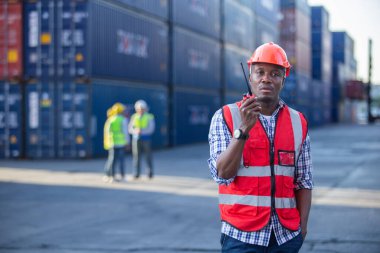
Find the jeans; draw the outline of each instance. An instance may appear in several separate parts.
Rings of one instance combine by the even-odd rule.
[[[281,245],[278,245],[273,232],[272,232],[270,240],[268,247],[250,244],[242,242],[222,233],[221,237],[222,253],[298,253],[303,243],[303,239],[301,233],[297,236],[289,241]]]
[[[116,147],[109,149],[108,158],[105,168],[105,172],[107,176],[115,178],[115,171],[116,163],[119,163],[120,173],[123,178],[125,176],[124,165],[124,157],[125,147]]]
[[[133,162],[134,172],[134,177],[137,178],[140,176],[141,166],[141,161],[142,153],[144,152],[146,157],[146,161],[148,169],[148,175],[150,178],[153,177],[153,167],[152,160],[151,141],[149,140],[143,140],[137,139],[139,140],[133,140],[132,145]]]

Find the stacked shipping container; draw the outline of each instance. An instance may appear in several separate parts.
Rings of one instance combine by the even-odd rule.
[[[2,1],[0,5],[0,47],[3,60],[0,65],[0,157],[19,157],[25,144],[26,158],[78,157],[101,156],[106,154],[103,148],[103,125],[106,119],[106,110],[116,102],[127,104],[127,115],[134,112],[133,103],[139,99],[147,100],[150,110],[156,117],[156,131],[152,139],[155,147],[206,141],[211,117],[221,104],[238,101],[246,91],[245,79],[241,70],[240,61],[246,66],[246,61],[256,47],[265,42],[273,41],[283,46],[293,67],[282,94],[287,103],[306,114],[313,125],[320,125],[330,118],[328,110],[320,108],[320,100],[324,107],[329,107],[331,65],[330,60],[331,42],[328,26],[328,14],[317,8],[313,8],[313,22],[311,26],[309,7],[306,0],[255,0],[205,0],[161,1],[139,0],[27,0],[22,2],[14,1]],[[334,54],[334,78],[336,85],[353,76],[356,70],[356,63],[352,56],[353,42],[338,36],[332,40],[339,49]],[[313,73],[311,66],[311,44],[313,48]],[[280,17],[282,17],[279,30],[277,26]]]
[[[171,111],[171,122],[170,145],[185,144],[206,141],[207,137],[210,121],[213,114],[220,105],[221,73],[220,69],[221,59],[221,51],[220,38],[221,34],[220,15],[220,0],[199,1],[186,0],[182,1],[171,1],[172,13],[170,18],[172,23],[172,50],[171,54],[172,60],[171,78],[169,83]]]
[[[308,5],[306,0],[282,0],[280,5],[282,17],[280,24],[280,38],[281,44],[286,52],[292,68],[290,76],[286,81],[283,91],[283,97],[286,102],[302,112],[309,118],[310,107],[309,109],[311,78],[311,19],[310,6]]]
[[[225,0],[223,3],[222,10],[223,17],[222,21],[223,25],[223,33],[222,37],[223,45],[222,53],[223,57],[222,64],[223,82],[223,103],[230,103],[238,101],[242,99],[242,95],[247,92],[246,82],[240,64],[241,62],[246,69],[246,63],[252,52],[254,41],[254,15],[251,8],[252,3],[248,1]]]
[[[96,137],[103,136],[102,126],[105,120],[106,110],[115,102],[132,104],[138,99],[131,93],[131,83],[141,89],[149,83],[153,83],[167,92],[165,85],[168,80],[168,25],[158,18],[166,16],[168,5],[165,11],[148,9],[146,13],[157,14],[156,16],[144,16],[127,8],[128,1],[59,1],[32,1],[24,3],[26,20],[25,25],[25,64],[28,71],[24,74],[28,84],[26,89],[27,119],[27,157],[81,157],[96,156],[106,154],[101,148],[104,142]],[[101,111],[96,110],[98,101],[92,96],[105,88],[116,79],[119,89],[110,89],[105,106]],[[155,132],[155,139],[165,138],[167,134],[167,130]],[[144,10],[144,4],[130,1],[131,6]],[[164,107],[154,107],[150,110],[154,113],[168,110]],[[157,128],[162,129],[167,126],[159,120]],[[166,145],[166,141],[161,141],[159,145]]]
[[[353,55],[354,49],[354,42],[352,38],[345,32],[332,32],[332,46],[334,50],[332,52],[332,78],[331,101],[331,117],[333,122],[337,122],[343,118],[344,112],[344,93],[343,95],[344,89],[343,88],[346,81],[356,79],[356,62]]]
[[[20,1],[16,1],[10,2],[1,0],[0,5],[0,158],[16,158],[21,156],[23,142],[22,135],[22,89],[20,82],[22,75],[22,6]]]
[[[311,28],[312,30],[312,76],[314,80],[312,89],[315,94],[320,94],[318,99],[314,96],[311,102],[311,118],[310,116],[311,125],[322,125],[321,119],[326,122],[330,122],[331,106],[331,90],[332,68],[332,59],[331,55],[332,51],[331,44],[331,33],[329,29],[329,13],[321,6],[316,6],[311,8],[312,20]],[[323,112],[321,117],[321,112]]]

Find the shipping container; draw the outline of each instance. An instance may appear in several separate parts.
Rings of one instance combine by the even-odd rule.
[[[168,90],[166,86],[154,85],[148,85],[141,83],[131,83],[119,81],[105,80],[96,79],[98,80],[93,80],[92,87],[92,97],[91,108],[92,113],[91,120],[92,124],[91,128],[92,152],[94,157],[105,156],[106,152],[103,148],[103,129],[106,118],[106,112],[114,103],[119,102],[127,106],[126,115],[131,116],[134,112],[134,104],[137,100],[142,99],[146,101],[150,109],[149,110],[155,117],[155,130],[152,142],[154,148],[160,148],[168,146],[168,124],[169,120],[168,97]]]
[[[130,79],[128,80],[166,83],[168,80],[168,28],[167,24],[146,17],[140,16],[132,12],[118,8],[110,4],[101,1],[92,4],[89,12],[91,21],[90,22],[92,28],[90,34],[91,48],[90,52],[91,56],[91,76],[101,78]]]
[[[22,137],[22,100],[21,85],[18,83],[12,83],[5,81],[1,81],[0,84],[0,158],[19,158],[22,154],[22,146],[23,142]]]
[[[331,82],[332,74],[332,48],[331,33],[329,29],[329,15],[327,11],[321,6],[312,7],[312,75],[313,79],[320,80],[324,82]]]
[[[239,4],[232,0],[225,0],[223,6],[224,4],[223,13],[224,11],[223,20],[224,31],[223,38],[226,43],[229,43],[248,50],[252,50],[254,42],[253,41],[254,31],[253,22],[254,21],[252,11],[248,8]]]
[[[0,36],[0,80],[4,80],[21,79],[22,73],[22,9],[22,5],[20,1],[15,1],[11,2],[0,2],[0,29],[1,27]]]
[[[90,138],[89,134],[90,128],[90,84],[86,83],[67,82],[63,81],[57,84],[57,92],[56,107],[57,111],[56,115],[57,123],[56,131],[57,135],[57,157],[62,158],[82,158],[90,156]]]
[[[307,76],[307,77],[311,77],[311,45],[303,42],[299,40],[287,40],[281,39],[281,43],[280,44],[285,51],[287,55],[289,61],[292,66],[291,72],[295,72],[300,73]]]
[[[279,43],[279,32],[278,28],[277,23],[267,21],[267,20],[257,17],[255,21],[254,38],[255,43],[254,47],[256,48],[261,45],[265,43],[272,42]]]
[[[162,21],[137,13],[108,1],[64,1],[28,0],[25,5],[26,20],[25,25],[25,58],[26,78],[50,79],[55,77],[55,65],[57,65],[59,78],[69,79],[73,77],[126,79],[136,81],[145,81],[155,83],[166,83],[168,79],[168,25]],[[60,39],[55,39],[54,34]]]
[[[58,38],[56,42],[56,52],[57,60],[56,64],[57,70],[56,72],[58,79],[67,81],[72,80],[76,77],[82,77],[90,75],[89,71],[90,57],[88,50],[89,50],[90,44],[88,38],[89,34],[88,19],[88,4],[84,1],[68,1],[58,0],[56,15],[57,16],[56,29]]]
[[[290,76],[285,79],[285,81],[282,91],[281,89],[280,97],[286,104],[290,106],[294,106],[296,104],[297,100],[297,80],[295,77],[293,72],[291,70],[291,72]]]
[[[24,3],[24,59],[24,78],[28,80],[31,79],[41,79],[48,80],[54,78],[55,72],[55,61],[56,57],[55,50],[55,17],[56,1],[40,0],[41,1],[27,0]]]
[[[322,101],[322,94],[323,84],[321,81],[317,80],[312,80],[310,83],[310,89],[311,93],[310,98],[310,117],[309,122],[312,127],[318,126],[322,125],[324,116],[323,115],[323,111],[324,107]]]
[[[172,20],[174,25],[181,26],[194,31],[213,38],[219,39],[221,34],[220,15],[220,0],[182,0],[180,1],[171,1],[172,7]]]
[[[297,83],[297,104],[305,104],[310,105],[313,91],[311,90],[313,89],[312,84],[312,78],[311,80],[308,76],[298,73],[296,77]]]
[[[331,91],[332,87],[331,86],[331,82],[322,82],[322,92],[321,90],[322,96],[322,102],[323,106],[330,107],[331,105]]]
[[[260,17],[258,18],[263,19],[267,22],[273,24],[271,25],[276,25],[280,18],[280,13],[279,15],[280,7],[280,0],[253,0],[255,1],[250,1],[251,3],[251,7],[253,11],[255,17]]]
[[[56,137],[55,134],[56,125],[55,121],[56,117],[55,103],[56,97],[56,93],[55,84],[52,82],[41,82],[37,83],[30,83],[26,85],[25,98],[25,108],[26,120],[25,125],[26,158],[55,158]]]
[[[358,80],[347,80],[345,83],[345,97],[354,100],[364,100],[366,94],[366,90],[363,82]]]
[[[288,8],[286,9],[281,9],[281,11],[283,18],[280,23],[280,45],[283,47],[287,54],[289,61],[292,66],[293,71],[300,73],[310,78],[312,74],[311,69],[312,60],[311,33],[311,19],[310,14],[308,15],[295,8]]]
[[[240,63],[242,63],[246,71],[247,79],[248,77],[247,60],[251,57],[251,52],[247,50],[242,49],[232,45],[225,44],[223,52],[224,54],[224,63],[225,63],[223,72],[224,76],[225,84],[225,88],[227,92],[234,91],[240,92],[242,94],[247,91],[246,79],[245,78]]]
[[[208,138],[208,135],[211,119],[216,110],[220,108],[220,98],[219,93],[211,91],[207,92],[199,90],[182,90],[178,89],[174,91],[173,98],[173,118],[171,119],[174,127],[172,132],[174,145],[191,144],[201,142],[207,142]]]
[[[232,92],[227,92],[226,94],[225,92],[224,99],[224,104],[228,104],[235,103],[242,100],[243,99],[243,95],[247,93],[245,92],[246,93]]]
[[[170,0],[158,0],[154,1],[150,0],[113,0],[115,1],[123,3],[131,7],[136,11],[140,11],[144,13],[151,14],[159,18],[166,19],[164,20],[168,19],[169,8],[169,4],[168,1]]]
[[[219,89],[221,86],[220,72],[221,52],[221,47],[219,42],[209,38],[178,27],[174,27],[173,38],[173,71],[172,69],[173,77],[173,82],[175,86],[197,87],[207,89]]]
[[[307,44],[311,44],[311,18],[310,14],[306,14],[297,9],[281,9],[281,13],[283,17],[280,22],[280,31],[281,39],[288,40],[299,40]]]
[[[280,0],[280,8],[283,9],[297,9],[308,15],[310,15],[311,12],[310,7],[308,3],[308,0]]]

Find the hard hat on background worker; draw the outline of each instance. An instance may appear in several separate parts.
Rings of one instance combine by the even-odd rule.
[[[147,103],[143,100],[138,100],[137,102],[136,100],[135,106],[135,110],[142,109],[146,111],[149,109]]]
[[[120,114],[124,112],[126,108],[125,107],[123,104],[119,103],[115,103],[112,107],[112,109],[116,114]]]
[[[289,62],[288,61],[287,56],[284,50],[278,45],[272,42],[271,42],[263,44],[256,49],[251,57],[247,62],[249,71],[251,74],[251,66],[256,63],[267,63],[271,64],[278,65],[285,68],[286,70],[286,74],[285,72],[286,77],[289,75],[291,66]]]

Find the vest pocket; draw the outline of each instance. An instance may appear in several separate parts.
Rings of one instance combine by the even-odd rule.
[[[268,151],[269,147],[267,147],[267,143],[264,140],[260,139],[253,139],[248,141],[248,147],[245,148],[243,152],[244,161],[244,165],[246,166],[253,165],[261,165],[269,163],[268,156]]]
[[[248,193],[258,195],[258,188],[259,184],[258,181],[258,177],[248,176],[236,176],[234,180],[230,185],[231,189],[237,191],[243,191],[246,193]],[[242,168],[243,170],[247,168]]]

